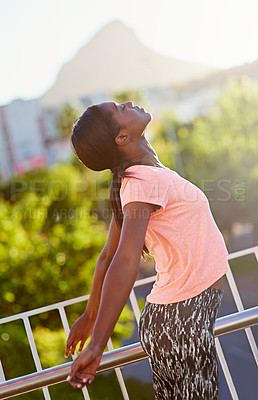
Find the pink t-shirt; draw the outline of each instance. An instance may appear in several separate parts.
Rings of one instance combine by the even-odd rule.
[[[212,216],[207,198],[202,191],[170,169],[143,165],[135,165],[126,169],[132,176],[123,178],[120,193],[123,212],[125,205],[131,202],[144,202],[158,205],[162,207],[151,214],[145,238],[145,243],[155,259],[155,267],[157,274],[156,281],[147,299],[150,303],[167,304],[178,302],[191,298],[199,294],[210,286],[226,273],[228,269],[227,255],[228,253],[222,236]]]

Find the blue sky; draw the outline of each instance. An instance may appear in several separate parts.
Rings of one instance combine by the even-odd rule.
[[[71,59],[82,46],[105,24],[115,19],[119,19],[135,30],[138,37],[144,44],[161,53],[172,57],[200,62],[222,68],[226,68],[258,59],[258,26],[257,22],[258,4],[256,0],[132,0],[128,1],[104,0],[0,0],[0,49],[1,53],[0,74],[0,104],[5,104],[16,98],[35,98],[44,93],[53,83],[62,64]]]

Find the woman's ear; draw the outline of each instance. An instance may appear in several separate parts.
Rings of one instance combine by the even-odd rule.
[[[122,146],[127,144],[130,143],[131,139],[131,137],[126,129],[122,129],[117,136],[116,135],[115,141],[118,146]]]

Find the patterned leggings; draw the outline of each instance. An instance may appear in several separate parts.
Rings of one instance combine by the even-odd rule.
[[[140,340],[143,348],[150,358],[153,378],[153,386],[156,400],[218,400],[218,366],[213,331],[216,317],[223,295],[223,291],[215,288],[209,288],[196,297],[180,302],[166,305],[146,303],[140,319],[139,332]]]

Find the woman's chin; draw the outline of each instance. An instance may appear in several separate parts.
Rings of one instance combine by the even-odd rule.
[[[150,119],[149,123],[150,122],[151,122],[153,118],[152,114],[149,112],[147,112],[148,115]]]

